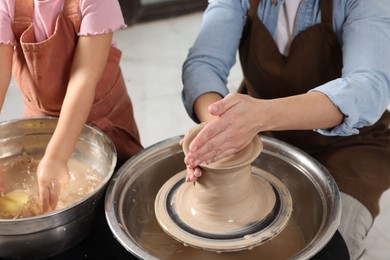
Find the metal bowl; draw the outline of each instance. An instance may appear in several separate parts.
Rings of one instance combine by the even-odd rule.
[[[181,146],[178,144],[182,137],[174,137],[151,146],[138,154],[125,163],[115,174],[107,189],[105,200],[105,210],[108,223],[114,235],[126,250],[140,259],[180,259],[180,250],[174,255],[169,255],[169,251],[174,252],[175,248],[171,248],[172,244],[162,244],[162,242],[171,239],[161,231],[155,238],[156,243],[145,241],[145,233],[151,230],[156,231],[158,227],[150,228],[151,223],[156,222],[154,210],[155,197],[162,185],[175,174],[185,169],[183,161],[184,156]],[[264,147],[262,152],[252,164],[252,168],[269,172],[285,184],[289,190],[293,203],[293,211],[291,217],[303,238],[304,244],[289,255],[289,259],[308,259],[320,251],[330,240],[338,228],[341,211],[339,191],[329,172],[320,164],[310,156],[294,147],[278,140],[266,136],[261,137]],[[262,247],[267,247],[274,251],[283,251],[291,241],[274,245],[277,237],[268,243],[274,243],[273,248],[266,243],[248,251],[260,250],[254,259],[264,256],[261,252]],[[220,259],[248,259],[242,251]],[[201,255],[207,259],[219,259],[220,254],[209,255],[210,251]],[[189,257],[185,259],[197,259]],[[266,255],[264,259],[268,259]]]
[[[92,166],[102,177],[103,181],[95,190],[80,201],[68,207],[41,216],[17,219],[0,219],[0,257],[16,259],[33,259],[46,258],[61,253],[74,246],[85,238],[91,229],[98,206],[102,206],[103,196],[108,183],[113,174],[117,158],[115,147],[109,138],[100,131],[90,126],[85,125],[77,142],[72,156],[82,163]],[[26,153],[37,158],[41,158],[57,124],[57,118],[31,118],[5,122],[0,124],[0,158],[5,158]]]

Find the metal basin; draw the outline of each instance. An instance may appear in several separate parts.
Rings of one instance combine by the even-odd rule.
[[[103,195],[115,168],[117,157],[114,145],[101,131],[86,125],[83,129],[72,156],[82,163],[91,166],[101,175],[103,180],[96,189],[80,201],[68,207],[41,216],[17,219],[0,219],[0,257],[16,259],[33,259],[46,258],[61,253],[74,246],[86,237],[92,226],[98,206],[102,206]],[[33,118],[10,121],[0,124],[0,159],[27,153],[35,158],[42,158],[48,142],[57,124],[57,118]]]
[[[161,232],[157,237],[155,247],[152,242],[145,241],[145,232],[149,232],[151,222],[155,222],[154,203],[156,195],[163,184],[177,173],[186,169],[183,161],[184,155],[181,147],[178,143],[182,137],[174,137],[151,146],[138,154],[124,164],[115,174],[108,187],[105,199],[106,218],[113,233],[122,246],[132,254],[141,259],[166,259],[179,256],[170,255],[160,249],[165,247],[160,243],[163,239],[167,241],[171,238]],[[287,257],[293,259],[308,259],[320,251],[330,240],[338,228],[341,211],[339,191],[332,177],[324,167],[311,157],[296,148],[275,139],[267,137],[261,137],[265,149],[252,164],[253,168],[264,170],[272,174],[286,185],[291,195],[293,203],[293,210],[291,219],[299,230],[304,242],[302,246]],[[239,252],[220,259],[248,259],[245,254]],[[283,251],[290,241],[274,246],[273,251]],[[201,258],[208,259],[217,259],[217,253],[211,256],[206,253]],[[253,259],[263,258],[272,259],[259,253]],[[251,251],[266,245],[260,245]],[[165,251],[174,251],[173,247]]]

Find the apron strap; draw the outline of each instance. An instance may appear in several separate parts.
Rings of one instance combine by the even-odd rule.
[[[33,21],[33,16],[34,4],[33,0],[17,0],[15,1],[14,18],[14,22],[21,23],[32,23]]]
[[[17,42],[19,42],[20,38],[24,31],[28,28],[33,25],[34,4],[33,0],[16,0],[15,3],[14,16],[14,20],[12,26],[15,37]]]
[[[320,0],[321,2],[321,15],[322,23],[325,23],[332,24],[333,2],[333,0]]]
[[[65,16],[66,15],[72,15],[76,14],[79,15],[79,0],[65,0],[64,4],[64,8],[63,8]]]
[[[79,7],[80,4],[80,0],[65,0],[64,3],[63,13],[65,17],[67,17],[70,19],[77,30],[78,32],[81,24],[80,10]]]
[[[255,16],[258,9],[258,8],[260,1],[261,0],[249,0],[250,7],[249,8],[248,15],[251,19]]]

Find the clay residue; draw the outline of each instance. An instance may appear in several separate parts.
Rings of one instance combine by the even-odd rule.
[[[189,226],[196,230],[209,233],[220,234],[235,232],[253,223],[261,221],[271,212],[274,207],[276,199],[271,185],[263,179],[252,175],[237,173],[226,173],[222,172],[215,176],[209,176],[224,179],[219,185],[212,185],[211,187],[207,181],[205,183],[200,180],[194,185],[189,183],[183,184],[182,188],[178,190],[175,198],[176,204],[176,210],[180,219]],[[228,181],[221,175],[226,175],[230,181]]]

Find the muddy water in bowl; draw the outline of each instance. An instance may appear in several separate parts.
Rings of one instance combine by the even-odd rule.
[[[6,219],[0,217],[0,258],[13,259],[45,259],[63,252],[79,243],[87,236],[94,226],[96,216],[100,213],[102,197],[114,171],[116,162],[116,150],[111,140],[102,131],[85,124],[76,143],[69,165],[73,162],[84,172],[93,167],[93,175],[96,171],[101,181],[96,183],[96,188],[77,202],[72,203],[70,206],[41,215],[30,217]],[[27,118],[0,123],[0,165],[9,170],[6,177],[16,178],[20,171],[14,171],[20,166],[9,164],[3,164],[13,161],[24,162],[30,174],[25,181],[16,181],[11,183],[27,184],[30,177],[35,177],[34,172],[38,162],[42,157],[57,124],[57,118]],[[26,191],[26,186],[18,186],[13,188],[9,185],[11,181],[6,180],[6,193],[12,192],[11,188],[20,191]],[[80,196],[73,197],[69,196],[73,202]],[[89,173],[81,176],[88,177]],[[79,183],[76,175],[75,182]],[[13,170],[15,175],[11,174]]]
[[[7,158],[0,159],[3,174],[5,190],[3,196],[0,197],[0,218],[7,219],[27,218],[37,216],[44,214],[42,211],[38,195],[38,190],[36,174],[36,170],[40,160],[31,156],[24,152],[22,155],[14,156]],[[65,208],[79,201],[95,190],[102,182],[103,178],[98,172],[88,165],[84,164],[73,157],[68,163],[70,178],[69,184],[64,191],[60,194],[58,204],[56,210]]]

